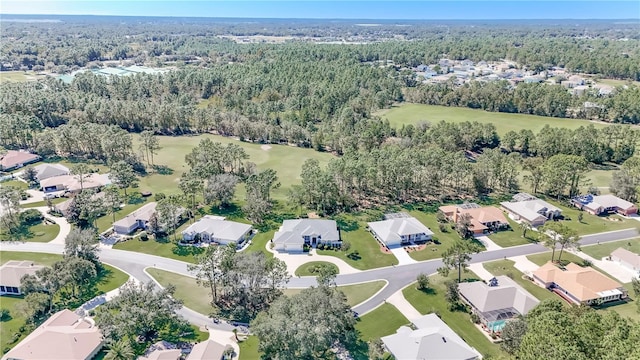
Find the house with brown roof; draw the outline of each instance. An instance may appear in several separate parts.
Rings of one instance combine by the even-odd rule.
[[[534,281],[552,291],[571,303],[591,305],[599,305],[603,303],[622,300],[627,298],[628,294],[621,284],[590,267],[582,267],[574,263],[570,263],[564,268],[560,268],[550,261],[533,272]]]
[[[471,223],[469,229],[476,235],[485,233],[489,231],[496,231],[508,227],[509,224],[503,212],[498,208],[491,206],[482,207],[474,203],[467,203],[463,204],[440,206],[439,209],[445,216],[449,220],[457,223],[463,214],[469,214]]]
[[[640,255],[623,248],[618,248],[611,253],[610,258],[613,261],[618,263],[622,266],[634,272],[635,276],[640,277]]]
[[[43,268],[44,266],[34,264],[32,261],[17,261],[9,261],[0,267],[0,295],[19,295],[23,293],[20,288],[21,284],[21,279],[26,275],[34,275],[39,270]]]
[[[66,309],[54,314],[2,357],[2,360],[86,360],[94,358],[104,345],[104,340],[101,332],[91,319],[81,317],[70,310]]]
[[[8,150],[4,155],[0,155],[0,170],[5,171],[10,171],[22,167],[27,164],[33,163],[38,161],[42,158],[39,155],[31,153],[25,150]]]

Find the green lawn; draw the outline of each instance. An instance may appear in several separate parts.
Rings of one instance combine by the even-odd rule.
[[[527,256],[528,259],[534,263],[540,266],[544,265],[547,262],[551,260],[552,251],[541,253]],[[563,251],[561,260],[565,261],[564,260],[576,263],[581,265],[584,261],[583,259],[569,252]],[[557,260],[560,252],[556,249],[554,260]]]
[[[464,339],[468,344],[476,349],[486,357],[491,356],[492,359],[503,358],[508,358],[506,354],[500,349],[498,345],[492,343],[472,324],[468,313],[459,311],[453,312],[449,311],[448,304],[444,298],[445,288],[444,282],[448,279],[438,275],[430,276],[432,290],[428,291],[423,291],[417,290],[415,286],[408,286],[403,291],[404,297],[422,314],[436,313],[450,328]],[[477,279],[478,277],[470,271],[463,276],[468,279]],[[458,274],[450,274],[449,279],[454,279]]]
[[[506,275],[512,278],[517,283],[534,296],[541,301],[547,299],[559,299],[552,292],[537,285],[533,282],[522,278],[524,274],[514,267],[514,262],[510,260],[498,260],[482,264],[484,268],[495,276]]]
[[[252,239],[250,244],[248,246],[244,251],[251,252],[260,252],[264,253],[267,258],[272,258],[274,253],[267,251],[266,247],[269,242],[273,237],[275,230],[270,231],[257,233]]]
[[[317,254],[322,255],[328,255],[337,257],[343,260],[353,267],[360,270],[366,270],[374,268],[389,266],[398,264],[398,261],[393,254],[386,254],[380,251],[380,246],[371,233],[365,229],[366,224],[363,222],[358,222],[358,228],[351,231],[341,231],[341,236],[343,241],[348,241],[351,245],[349,251],[333,250],[317,250]]]
[[[62,259],[62,255],[41,253],[29,252],[0,251],[0,265],[12,260],[29,260],[34,262],[38,264],[49,266],[58,261]]]
[[[410,322],[393,304],[385,303],[372,311],[360,317],[356,325],[356,329],[359,333],[359,338],[365,341],[369,341],[393,334],[397,331],[398,328],[404,325],[409,325]]]
[[[239,342],[240,353],[239,356],[239,360],[257,360],[261,358],[262,353],[258,350],[259,342],[258,338],[255,336],[249,336],[248,338]]]
[[[533,240],[529,236],[534,235],[532,231],[528,231],[527,238],[522,238],[522,232],[520,229],[520,225],[507,216],[505,215],[506,218],[510,224],[510,228],[490,235],[489,238],[493,241],[498,245],[502,247],[508,247],[526,244],[530,244]]]
[[[241,142],[232,138],[217,135],[203,134],[205,135],[172,137],[168,136],[158,136],[162,148],[154,158],[154,164],[168,166],[173,172],[169,175],[162,175],[157,173],[146,176],[140,179],[140,189],[154,192],[175,193],[179,192],[177,180],[181,174],[190,169],[184,160],[185,156],[198,144],[201,139],[207,138],[224,144],[233,143],[242,146],[249,156],[248,160],[256,164],[259,170],[270,168],[277,171],[279,180],[282,186],[273,192],[273,199],[285,199],[288,189],[291,185],[300,183],[300,173],[302,164],[309,158],[317,159],[321,165],[326,165],[333,156],[328,153],[318,152],[312,149],[306,149],[284,145],[268,145],[272,147],[264,151],[260,144]],[[139,137],[134,135],[133,147],[137,148],[139,141]]]
[[[347,299],[347,304],[352,307],[360,304],[374,295],[385,286],[386,282],[381,280],[375,281],[352,285],[338,286],[338,289],[344,293]],[[292,296],[300,293],[304,289],[284,289],[283,292],[285,296]]]
[[[22,208],[27,208],[42,207],[47,206],[47,201],[45,200],[43,201],[29,203],[21,205]],[[68,200],[67,198],[61,197],[57,198],[51,199],[51,203],[55,205],[63,202]]]
[[[11,181],[7,181],[0,183],[0,186],[7,187],[14,187],[19,189],[26,190],[28,189],[28,184],[22,181],[18,180],[9,180]]]
[[[114,245],[113,248],[123,250],[138,252],[159,256],[170,258],[191,263],[195,263],[195,256],[203,251],[203,248],[190,246],[181,246],[167,239],[160,239],[157,241],[152,238],[146,241],[142,241],[137,238],[122,242],[120,242]]]
[[[9,320],[0,322],[0,349],[4,354],[4,349],[8,347],[13,347],[14,334],[19,334],[19,328],[25,324],[25,318],[17,311],[18,305],[23,301],[23,297],[5,296],[0,296],[0,308],[9,310],[11,318]],[[22,337],[16,337],[15,345],[18,341],[18,339]]]
[[[409,254],[413,259],[419,261],[435,259],[441,257],[442,252],[446,250],[456,240],[460,238],[456,232],[450,228],[450,223],[445,224],[447,232],[442,232],[439,227],[439,223],[437,221],[435,213],[428,213],[416,210],[412,210],[408,213],[416,218],[430,229],[434,233],[433,238],[438,240],[440,244],[431,243],[427,244],[425,250],[410,252]]]
[[[331,267],[335,269],[336,273],[340,273],[338,267],[334,264],[329,262],[321,261],[314,261],[303,264],[295,270],[295,276],[317,276],[315,271],[316,267],[323,265]]]
[[[611,254],[611,252],[621,247],[634,253],[640,254],[640,239],[634,239],[630,240],[625,240],[613,242],[603,243],[589,246],[581,247],[581,251],[597,259],[601,259]]]
[[[547,124],[553,127],[563,127],[572,129],[593,124],[584,120],[567,119],[537,116],[531,115],[489,112],[466,108],[405,103],[380,112],[379,115],[389,120],[391,126],[400,128],[402,125],[415,124],[422,121],[427,121],[433,123],[443,120],[449,122],[459,123],[466,121],[495,124],[498,133],[502,135],[511,130],[518,132],[523,129],[529,129],[535,132],[539,131]],[[607,125],[599,123],[592,123],[599,128],[607,126]]]
[[[210,304],[211,296],[206,288],[197,285],[195,278],[188,277],[171,272],[148,267],[147,272],[164,287],[168,286],[170,283],[176,287],[175,297],[183,301],[185,306],[193,310],[202,314],[207,315],[211,313],[212,308]]]
[[[581,211],[574,207],[569,207],[552,200],[545,199],[562,210],[562,215],[566,218],[563,221],[564,224],[576,230],[579,235],[583,235],[633,228],[640,228],[640,222],[630,219],[625,219],[617,215],[599,216],[591,215],[585,211]],[[582,223],[578,221],[579,212],[583,214],[583,218]]]
[[[29,227],[26,232],[22,234],[20,239],[15,239],[11,236],[4,232],[0,232],[0,241],[18,240],[30,242],[48,242],[54,239],[58,234],[60,230],[59,225],[55,224],[46,224],[42,222],[42,223]]]

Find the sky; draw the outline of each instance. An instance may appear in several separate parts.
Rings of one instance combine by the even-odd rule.
[[[240,1],[191,1],[113,0],[109,1],[79,0],[70,1],[48,0],[33,1],[29,0],[1,0],[0,5],[0,14],[107,15],[147,16],[266,18],[318,18],[341,19],[423,19],[427,20],[478,19],[636,19],[640,20],[640,0],[620,1],[560,1],[542,0],[482,1],[478,0],[466,1],[341,1],[337,0],[321,1]]]

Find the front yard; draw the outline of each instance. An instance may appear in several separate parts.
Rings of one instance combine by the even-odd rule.
[[[613,214],[608,216],[597,216],[589,214],[585,211],[581,211],[574,207],[569,207],[554,201],[549,201],[547,198],[547,201],[561,209],[564,217],[562,223],[576,230],[579,235],[585,235],[603,232],[619,230],[631,228],[636,228],[640,229],[640,222],[632,219],[626,219],[618,215]],[[581,222],[578,220],[580,212],[582,214],[583,218]]]
[[[200,247],[190,246],[182,246],[166,238],[156,240],[151,237],[148,241],[143,241],[137,238],[115,244],[113,247],[115,249],[131,251],[149,254],[192,263],[196,263],[195,256],[204,251],[204,249]]]
[[[317,276],[316,269],[321,266],[327,266],[334,269],[336,274],[339,274],[339,269],[335,264],[324,261],[312,261],[299,266],[295,271],[295,276]]]
[[[444,297],[446,289],[444,284],[446,280],[451,280],[456,278],[457,274],[452,273],[447,279],[439,275],[430,276],[431,285],[431,289],[428,291],[417,290],[414,284],[407,287],[403,290],[403,294],[407,301],[413,306],[422,314],[436,313],[449,327],[466,341],[471,346],[488,358],[497,359],[508,358],[508,356],[500,349],[498,345],[492,343],[471,322],[470,316],[467,312],[459,311],[453,312],[449,311],[448,304]],[[464,274],[465,279],[476,279],[478,278],[472,271]]]
[[[24,227],[24,231],[20,234],[18,239],[17,239],[5,232],[0,232],[0,241],[12,241],[17,240],[31,242],[48,242],[54,239],[58,234],[60,230],[59,225],[55,224],[46,224],[43,222],[39,223],[39,224],[28,227]]]
[[[357,322],[355,327],[359,334],[359,338],[365,341],[369,341],[381,338],[395,333],[399,327],[410,324],[410,322],[393,304],[385,303],[374,310],[360,317]]]
[[[432,242],[427,243],[424,249],[419,251],[413,251],[409,252],[409,256],[415,260],[420,261],[435,259],[441,257],[442,252],[449,248],[454,241],[460,238],[458,234],[451,227],[449,222],[444,224],[446,232],[441,231],[435,213],[428,213],[416,210],[412,210],[408,213],[414,217],[430,229],[434,233],[433,238],[439,242],[439,244]]]
[[[613,242],[603,243],[589,246],[581,247],[582,252],[586,253],[594,258],[599,260],[610,255],[614,250],[621,247],[636,254],[640,254],[640,239],[633,239],[629,240],[624,240]]]
[[[551,260],[552,251],[541,253],[527,256],[528,259],[534,263],[540,266],[544,265],[546,263]],[[582,265],[585,261],[583,259],[569,252],[563,251],[561,261],[567,261]],[[560,252],[556,249],[554,261],[557,261]]]
[[[528,244],[534,242],[534,235],[538,235],[533,231],[527,231],[527,238],[522,238],[522,231],[519,224],[511,219],[506,213],[505,216],[509,222],[510,228],[505,230],[499,231],[488,236],[493,241],[498,245],[502,247],[508,247],[521,245]]]

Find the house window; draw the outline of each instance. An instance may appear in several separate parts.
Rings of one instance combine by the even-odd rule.
[[[0,292],[5,292],[6,291],[4,286],[0,286]]]

